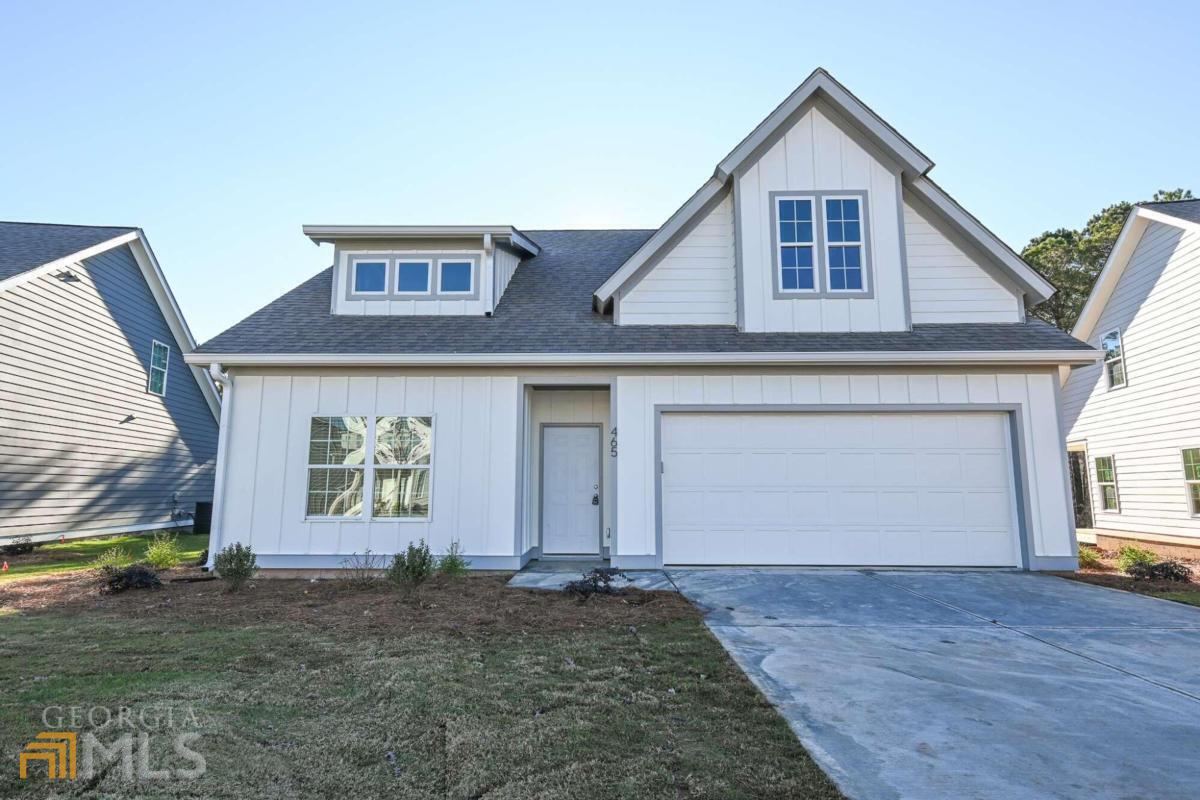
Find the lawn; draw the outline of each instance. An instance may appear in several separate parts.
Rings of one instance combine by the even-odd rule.
[[[8,571],[0,573],[0,583],[26,577],[78,570],[89,567],[90,563],[103,552],[113,547],[121,547],[135,560],[143,559],[146,547],[153,541],[153,533],[138,535],[128,535],[72,540],[41,545],[29,554],[0,557],[10,565]],[[207,547],[207,534],[179,534],[179,540],[185,563],[197,561]]]
[[[76,573],[9,583],[0,589],[0,746],[0,797],[44,797],[51,787],[66,797],[367,798],[839,798],[840,794],[802,748],[784,721],[731,662],[686,599],[667,592],[580,601],[560,594],[506,588],[506,576],[480,575],[429,583],[411,597],[381,587],[353,588],[340,581],[258,580],[240,594],[228,595],[219,581],[183,583],[107,597],[96,594],[94,574]],[[17,752],[40,729],[47,705],[117,708],[172,710],[179,729],[202,734],[190,747],[207,759],[206,773],[192,780],[128,781],[118,768],[101,771],[90,781],[47,783],[40,772],[28,781],[17,780]],[[168,736],[154,737],[152,767],[191,765],[171,755]],[[108,743],[121,727],[100,717],[79,727]]]

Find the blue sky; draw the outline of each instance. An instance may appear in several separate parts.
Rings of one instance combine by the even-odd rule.
[[[522,227],[656,227],[711,174],[712,167],[816,66],[824,66],[935,161],[932,177],[1015,248],[1046,228],[1081,225],[1090,213],[1114,201],[1146,199],[1158,188],[1184,186],[1200,193],[1198,8],[1195,3],[757,3],[660,2],[606,3],[27,3],[9,4],[0,34],[0,73],[6,76],[0,132],[0,219],[143,226],[199,341],[207,339],[329,264],[330,249],[312,244],[299,233],[302,223],[510,223]]]

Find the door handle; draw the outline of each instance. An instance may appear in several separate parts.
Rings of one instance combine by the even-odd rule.
[[[599,505],[599,496],[598,494],[594,494],[591,501],[592,505]]]

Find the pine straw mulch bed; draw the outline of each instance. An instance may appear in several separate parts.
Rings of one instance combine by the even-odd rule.
[[[1082,568],[1075,572],[1055,572],[1061,577],[1085,583],[1152,596],[1192,605],[1200,606],[1200,585],[1197,581],[1197,563],[1191,560],[1182,562],[1190,567],[1193,573],[1192,582],[1135,579],[1119,571],[1117,564],[1117,552],[1100,550],[1093,546],[1081,545],[1097,551],[1101,558],[1101,567]]]

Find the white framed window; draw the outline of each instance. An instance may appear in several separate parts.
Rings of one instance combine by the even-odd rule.
[[[1182,450],[1185,484],[1189,512],[1191,516],[1200,517],[1200,447]]]
[[[776,198],[777,237],[779,280],[780,291],[784,293],[801,292],[814,292],[818,290],[817,282],[814,201],[808,197],[785,197]]]
[[[474,275],[474,262],[470,260],[446,259],[438,261],[438,269],[439,277],[438,294],[458,294],[469,295],[474,293],[473,279]]]
[[[147,387],[147,391],[158,396],[165,396],[169,367],[170,347],[157,340],[152,340],[152,346]]]
[[[427,295],[431,293],[431,262],[427,260],[397,260],[396,265],[396,293],[401,294],[412,294]]]
[[[866,249],[861,199],[854,196],[824,196],[823,201],[826,266],[826,285],[829,293],[850,292],[862,292],[867,290]]]
[[[362,295],[382,295],[388,293],[388,262],[382,259],[370,258],[354,259],[351,263],[351,269],[352,293]]]
[[[1100,496],[1102,510],[1120,513],[1115,463],[1113,456],[1095,458],[1095,465],[1097,484]]]
[[[1109,390],[1127,386],[1127,377],[1125,368],[1121,332],[1116,329],[1103,335],[1101,339],[1101,348],[1104,353],[1104,367],[1107,378]]]
[[[432,416],[316,416],[311,418],[308,454],[308,477],[305,517],[309,519],[378,519],[398,521],[425,521],[430,518],[433,429]]]

